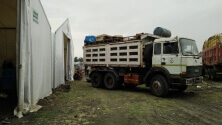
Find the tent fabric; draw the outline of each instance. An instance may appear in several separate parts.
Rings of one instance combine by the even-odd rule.
[[[73,43],[71,35],[70,27],[68,19],[61,19],[60,22],[55,23],[57,27],[52,28],[53,33],[51,33],[51,28],[41,3],[40,0],[0,0],[0,32],[5,38],[1,37],[0,42],[9,44],[8,50],[0,53],[5,60],[7,58],[16,60],[16,73],[18,104],[14,112],[15,115],[20,118],[25,114],[31,112],[36,111],[42,107],[37,105],[38,100],[47,96],[52,93],[52,88],[55,88],[61,84],[65,84],[65,80],[73,80],[74,68],[74,50]],[[14,49],[16,48],[16,54]],[[12,48],[10,51],[9,47]],[[4,40],[7,38],[7,41]],[[0,61],[1,64],[1,58]]]
[[[19,54],[18,63],[18,82],[17,86],[18,90],[18,106],[14,112],[16,116],[20,117],[24,114],[32,111],[32,109],[36,109],[39,107],[35,105],[38,101],[40,99],[51,94],[52,76],[52,52],[51,45],[52,47],[51,38],[51,29],[45,13],[41,4],[40,0],[17,0],[17,2],[21,4],[18,6],[18,10],[20,10],[20,33],[18,38],[17,47],[17,51]]]
[[[63,23],[65,23],[67,19],[68,18],[48,18],[49,21],[51,26],[51,32],[54,33],[61,27],[63,26]]]
[[[49,20],[52,28],[52,42],[54,47],[53,63],[54,70],[53,79],[53,83],[52,87],[55,88],[60,85],[65,83],[65,80],[73,81],[74,69],[74,48],[71,33],[69,22],[69,20],[68,19],[64,19],[58,18],[59,19],[54,18],[50,18]],[[67,47],[64,46],[64,43],[66,39],[67,41]],[[64,52],[64,48],[67,48],[67,53]],[[65,53],[66,55],[66,56],[64,55]],[[64,64],[65,62],[66,64],[66,65]],[[65,71],[67,72],[64,72]]]

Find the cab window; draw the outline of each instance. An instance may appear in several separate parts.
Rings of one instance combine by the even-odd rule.
[[[157,55],[161,54],[161,43],[156,43],[154,47],[154,54]]]
[[[179,52],[178,47],[178,43],[176,42],[169,42],[171,43],[167,42],[169,43],[164,43],[163,46],[163,54],[178,54]]]

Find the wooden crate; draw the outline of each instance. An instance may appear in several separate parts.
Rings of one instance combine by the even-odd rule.
[[[96,42],[118,42],[123,41],[123,39],[122,35],[118,35],[112,36],[105,34],[100,35],[96,36]]]
[[[100,35],[96,36],[96,42],[101,42],[105,40],[106,39],[112,38],[110,37],[112,36],[105,34]]]

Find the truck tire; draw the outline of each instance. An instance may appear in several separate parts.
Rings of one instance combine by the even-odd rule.
[[[114,74],[112,73],[107,73],[104,78],[104,84],[106,88],[106,89],[113,90],[111,89],[116,89],[118,87],[118,83]]]
[[[166,78],[160,75],[154,75],[156,76],[152,77],[150,84],[150,88],[153,95],[160,97],[164,97],[167,96],[167,95],[169,91],[169,86],[166,80]]]
[[[185,85],[181,85],[183,86],[179,86],[178,91],[180,92],[184,92],[187,88],[189,86]]]
[[[102,87],[103,85],[103,78],[101,73],[95,72],[94,72],[91,77],[91,82],[93,87],[98,88]]]

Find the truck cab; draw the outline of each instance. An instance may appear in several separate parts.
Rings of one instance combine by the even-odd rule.
[[[177,89],[180,91],[184,91],[187,87],[189,85],[195,85],[203,80],[202,73],[202,58],[198,55],[199,53],[197,48],[196,43],[194,40],[186,38],[180,38],[177,37],[173,38],[164,38],[156,39],[153,44],[153,48],[152,65],[151,69],[147,76],[150,80],[145,80],[148,81],[148,86],[151,86],[151,90],[152,90],[154,94],[157,93],[157,96],[162,94],[163,90],[160,88],[167,85],[161,85],[162,80],[161,82],[161,79],[165,79],[168,84],[164,89],[173,88],[173,89]],[[153,78],[157,75],[158,76],[164,77],[162,78],[157,78],[159,77]],[[153,81],[152,78],[157,79]],[[160,91],[158,95],[158,90]]]

